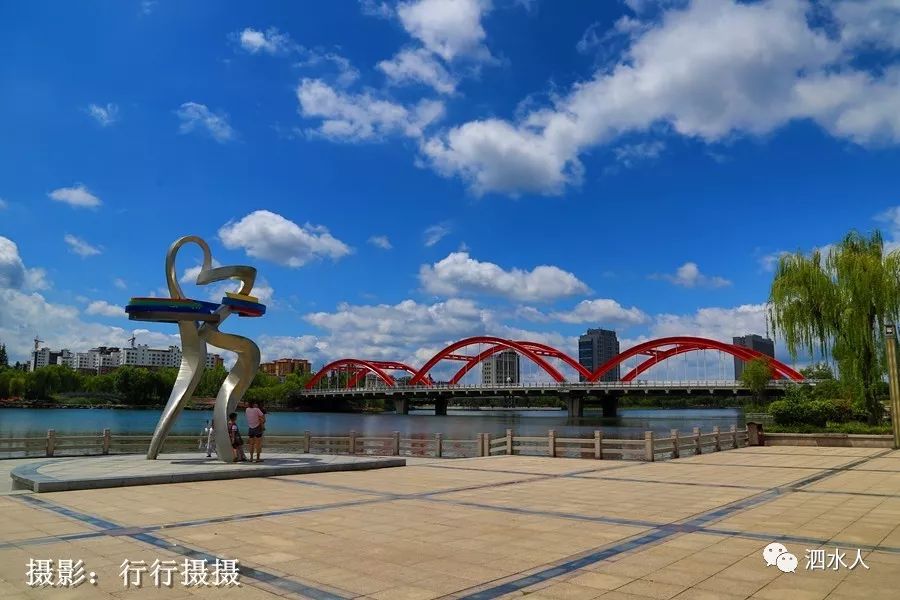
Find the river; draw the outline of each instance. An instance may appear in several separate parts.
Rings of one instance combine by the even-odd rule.
[[[587,411],[583,418],[569,418],[564,410],[448,410],[448,416],[434,416],[432,411],[412,411],[407,416],[390,413],[373,414],[302,412],[273,412],[268,415],[266,433],[272,435],[300,435],[307,429],[315,435],[346,435],[352,430],[366,436],[382,436],[398,430],[404,438],[440,433],[447,439],[474,439],[478,433],[504,434],[508,427],[520,435],[545,435],[549,429],[555,429],[560,436],[589,436],[593,430],[599,429],[609,438],[641,438],[644,431],[651,430],[658,434],[668,434],[671,428],[687,433],[695,426],[709,432],[714,425],[726,430],[732,425],[742,428],[745,424],[743,411],[735,408],[715,409],[622,409],[617,419],[603,419],[598,412]],[[104,409],[11,409],[0,409],[0,437],[45,436],[48,429],[55,429],[58,435],[96,434],[108,428],[115,434],[151,434],[159,418],[160,410]],[[178,435],[198,434],[212,416],[211,411],[183,411],[171,433]],[[238,422],[244,429],[245,423],[242,414]]]

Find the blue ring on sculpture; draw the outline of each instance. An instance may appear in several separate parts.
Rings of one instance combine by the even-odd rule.
[[[260,303],[226,297],[223,297],[221,304],[230,308],[237,314],[244,317],[259,317],[265,314],[266,310],[266,306]]]

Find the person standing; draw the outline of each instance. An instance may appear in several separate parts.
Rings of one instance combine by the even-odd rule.
[[[233,462],[239,462],[246,459],[242,459],[243,449],[243,443],[236,420],[237,418],[237,413],[233,412],[229,414],[228,426],[229,436],[231,442],[233,453]]]
[[[266,416],[255,401],[251,401],[245,412],[246,419],[249,429],[248,436],[250,440],[250,461],[254,463],[254,449],[256,453],[256,458],[255,462],[261,462],[261,457],[262,437]]]
[[[203,429],[202,436],[200,440],[199,448],[201,449],[205,446],[207,453],[207,457],[211,457],[212,450],[214,447],[214,429],[212,420],[208,420],[205,428]]]

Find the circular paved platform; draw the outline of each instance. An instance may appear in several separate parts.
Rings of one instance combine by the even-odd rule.
[[[405,466],[405,459],[399,458],[364,456],[297,454],[266,454],[262,463],[225,463],[196,453],[165,454],[156,460],[147,460],[144,455],[117,455],[50,459],[21,466],[12,471],[13,489],[25,489],[37,492],[46,492],[216,480],[342,471],[364,470]]]

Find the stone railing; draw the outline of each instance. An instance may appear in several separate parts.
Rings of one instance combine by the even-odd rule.
[[[590,437],[561,437],[552,429],[544,436],[518,436],[509,428],[503,437],[481,432],[475,439],[449,439],[440,434],[402,437],[399,431],[386,436],[364,436],[352,431],[346,436],[317,436],[308,431],[299,436],[266,435],[264,439],[265,451],[323,454],[349,454],[449,458],[519,455],[605,459],[624,459],[653,461],[742,447],[748,445],[748,430],[732,427],[726,432],[716,427],[705,433],[695,427],[689,434],[672,429],[668,437],[658,437],[650,430],[640,439],[606,438],[599,429]],[[44,436],[13,438],[0,438],[0,456],[13,458],[18,457],[94,455],[144,453],[149,446],[151,435],[114,435],[108,428],[98,435],[60,436],[52,429]],[[168,436],[163,452],[200,452],[201,439],[197,436]]]

